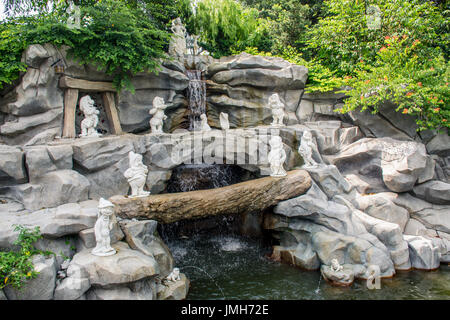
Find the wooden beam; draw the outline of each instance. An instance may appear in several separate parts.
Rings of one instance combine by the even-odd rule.
[[[80,91],[93,92],[116,92],[116,90],[111,82],[92,81],[80,79],[73,78],[68,76],[61,76],[59,83],[59,87],[67,89],[79,89]]]
[[[75,123],[76,107],[78,99],[79,90],[75,89],[66,89],[64,96],[64,111],[63,138],[75,138],[76,136]]]
[[[104,105],[111,132],[111,134],[119,135],[123,134],[118,114],[115,103],[115,94],[112,92],[103,92],[102,95]]]

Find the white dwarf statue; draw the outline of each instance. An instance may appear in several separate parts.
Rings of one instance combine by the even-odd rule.
[[[94,100],[88,95],[81,97],[79,105],[80,109],[84,114],[85,118],[81,122],[81,132],[80,137],[97,137],[101,135],[96,131],[96,127],[98,124],[98,117],[99,111],[95,108],[94,104]]]
[[[130,167],[123,173],[128,182],[131,188],[131,197],[141,197],[146,196],[151,193],[147,191],[144,191],[144,187],[147,179],[148,170],[146,166],[143,164],[143,160],[142,155],[134,153],[133,151],[129,151],[129,163]]]
[[[274,126],[283,126],[283,119],[285,114],[284,109],[284,105],[281,101],[277,93],[273,93],[269,98],[269,106],[272,110],[272,114],[273,120],[271,125]]]
[[[153,101],[153,107],[149,112],[149,114],[153,116],[150,121],[151,132],[154,133],[163,133],[163,121],[167,119],[167,115],[164,115],[164,111],[167,107],[164,102],[164,99],[160,97],[155,97]]]
[[[221,112],[219,117],[220,123],[220,127],[221,125],[222,130],[228,130],[230,127],[228,118],[228,114],[227,113]]]
[[[110,235],[110,231],[113,227],[113,221],[110,219],[114,212],[113,210],[114,204],[107,200],[100,198],[98,208],[98,218],[95,224],[94,228],[96,243],[96,247],[92,250],[92,254],[98,256],[106,256],[115,255],[116,251],[110,244],[111,240]]]
[[[175,18],[172,22],[171,30],[173,33],[171,40],[169,44],[169,55],[179,60],[184,58],[184,55],[186,51],[186,41],[185,37],[186,33],[186,29],[183,25],[180,18]]]
[[[282,140],[280,136],[273,136],[269,142],[271,149],[268,155],[268,159],[272,173],[271,172],[271,176],[277,177],[282,176],[286,176],[287,174],[283,167],[283,165],[286,159],[286,153],[283,147]]]
[[[175,282],[181,280],[180,273],[180,272],[179,268],[173,268],[173,271],[168,275],[166,279],[169,281]]]
[[[335,272],[339,272],[343,270],[343,266],[340,265],[337,259],[332,259],[331,262],[331,270]]]
[[[304,166],[307,167],[314,167],[319,165],[313,158],[313,153],[314,151],[317,156],[321,156],[320,155],[317,149],[317,146],[313,140],[313,138],[312,134],[310,130],[306,130],[303,134],[302,136],[300,145],[298,150],[299,154],[303,157],[305,163]]]
[[[206,114],[202,113],[200,117],[201,121],[201,131],[210,131],[211,129],[209,125],[208,126],[207,118]]]

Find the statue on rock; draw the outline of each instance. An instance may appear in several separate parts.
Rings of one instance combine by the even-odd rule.
[[[332,285],[341,286],[348,286],[352,284],[354,280],[354,273],[352,265],[340,265],[337,259],[331,259],[331,266],[323,265],[321,267],[321,273],[325,280],[329,281]]]
[[[130,167],[123,173],[128,182],[131,188],[131,197],[139,197],[147,196],[151,193],[143,190],[147,179],[148,170],[147,167],[143,164],[143,160],[142,155],[134,153],[133,151],[129,151],[129,163]]]
[[[206,114],[202,113],[200,117],[201,121],[201,131],[211,131],[211,128],[208,123]]]
[[[273,93],[269,98],[269,107],[271,107],[273,120],[271,125],[274,126],[283,126],[283,119],[285,114],[284,109],[284,105],[281,101],[277,93]]]
[[[91,254],[98,256],[107,256],[114,255],[117,251],[111,247],[110,242],[111,242],[110,233],[113,227],[113,221],[111,221],[111,217],[113,213],[114,204],[107,200],[100,198],[98,208],[98,218],[95,224],[94,228],[96,243],[96,247],[92,250]]]
[[[94,100],[88,95],[81,97],[79,105],[80,109],[84,114],[85,118],[81,122],[81,132],[80,137],[98,137],[102,135],[96,131],[96,127],[98,124],[98,116],[99,112],[95,106]]]
[[[180,272],[179,268],[173,268],[173,271],[168,275],[166,279],[169,281],[175,282],[181,280],[180,273]]]
[[[219,117],[221,129],[224,130],[228,130],[230,127],[228,118],[228,114],[227,113],[221,112]]]
[[[276,177],[286,176],[287,174],[283,166],[286,159],[286,153],[284,149],[282,140],[280,136],[273,136],[269,142],[271,149],[268,155],[268,160],[270,165],[271,171],[271,176]]]
[[[303,157],[305,164],[304,162],[304,167],[316,167],[320,164],[313,159],[313,154],[314,152],[317,157],[320,157],[320,154],[317,148],[317,146],[313,138],[312,134],[310,130],[305,130],[302,136],[300,145],[298,150],[299,154]]]
[[[165,105],[164,100],[163,98],[159,97],[155,97],[153,101],[153,106],[151,110],[150,109],[149,114],[153,116],[150,121],[151,132],[154,133],[163,133],[163,121],[167,119],[167,117],[164,113],[165,108],[166,110],[167,105]]]
[[[171,30],[173,33],[169,46],[169,55],[174,58],[178,60],[184,60],[184,55],[186,51],[186,38],[185,40],[186,29],[183,25],[179,17],[172,21]]]

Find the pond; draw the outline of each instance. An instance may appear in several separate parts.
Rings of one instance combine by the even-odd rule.
[[[174,256],[175,264],[191,280],[191,286],[187,300],[245,299],[254,300],[264,299],[271,300],[283,300],[366,299],[443,299],[450,300],[450,267],[442,264],[439,270],[430,272],[422,271],[398,272],[393,279],[381,279],[381,290],[368,290],[364,280],[356,280],[352,286],[345,288],[331,286],[322,279],[319,271],[306,271],[287,265],[268,260],[265,255],[270,252],[270,247],[263,246],[262,242],[237,235],[229,235],[225,236],[200,234],[190,237],[168,240],[168,245]]]

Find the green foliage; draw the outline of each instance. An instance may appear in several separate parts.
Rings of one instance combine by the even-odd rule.
[[[189,12],[186,6],[186,0],[145,0],[141,1],[135,0],[124,1],[120,0],[104,0],[100,1],[88,0],[76,2],[81,5],[81,28],[69,28],[67,24],[70,14],[66,1],[61,1],[56,3],[51,12],[42,11],[38,14],[10,18],[0,24],[0,88],[5,83],[11,83],[26,67],[20,60],[23,50],[30,44],[52,43],[57,46],[66,45],[70,47],[69,55],[83,64],[93,63],[108,74],[114,76],[114,84],[119,90],[123,88],[133,90],[130,81],[132,75],[142,71],[158,72],[159,66],[159,59],[165,57],[164,53],[170,39],[170,35],[167,30],[167,24],[182,11],[187,16]]]
[[[445,48],[448,43],[448,38],[442,32],[446,27],[446,21],[442,13],[431,2],[418,0],[401,0],[397,1],[385,0],[374,0],[369,4],[378,6],[381,11],[381,29],[369,29],[365,13],[366,9],[366,2],[362,0],[331,0],[324,2],[328,16],[323,18],[309,30],[307,44],[307,57],[315,57],[322,64],[335,71],[337,76],[353,76],[357,71],[361,62],[372,66],[377,58],[377,52],[383,45],[385,36],[399,36],[406,35],[410,44],[415,40],[419,40],[425,45],[423,50],[432,50],[438,47]]]
[[[19,225],[15,227],[14,231],[19,232],[18,239],[13,243],[19,247],[19,250],[15,251],[0,251],[0,290],[8,285],[20,290],[26,281],[34,278],[39,274],[34,269],[31,258],[34,254],[42,254],[46,255],[53,254],[50,252],[43,252],[36,249],[33,245],[38,239],[42,238],[39,227],[36,227],[32,230]]]
[[[196,13],[194,17],[195,32],[200,35],[201,45],[209,51],[216,57],[227,55],[236,50],[241,50],[248,46],[257,47],[261,49],[268,46],[267,40],[268,36],[267,26],[264,21],[258,18],[258,11],[253,8],[246,8],[236,1],[232,0],[202,0],[197,3]]]
[[[450,91],[449,86],[450,66],[445,60],[442,54],[425,55],[428,51],[425,44],[416,39],[411,45],[407,36],[395,37],[386,37],[385,42],[386,46],[382,47],[377,54],[374,66],[367,65],[364,70],[358,71],[356,77],[347,79],[348,84],[353,88],[347,93],[350,97],[345,101],[345,106],[339,111],[346,112],[361,108],[361,110],[370,110],[374,113],[378,111],[378,106],[388,101],[393,102],[397,107],[396,111],[415,116],[420,130],[449,127],[450,111]]]

